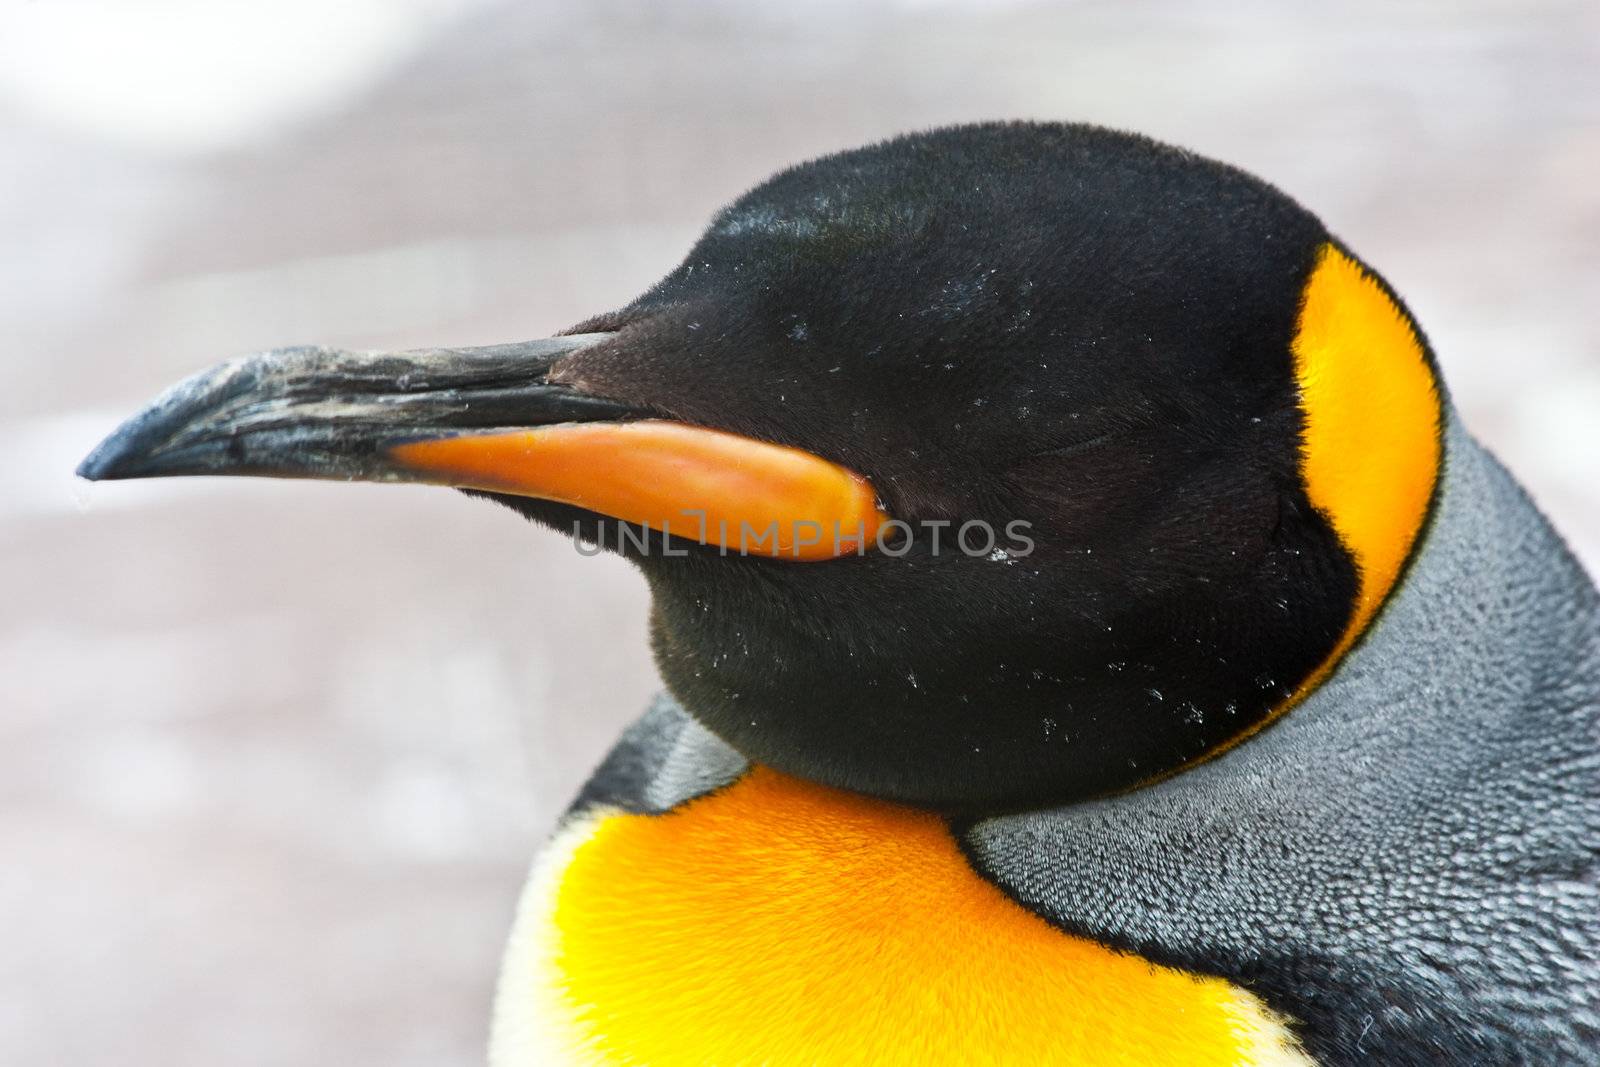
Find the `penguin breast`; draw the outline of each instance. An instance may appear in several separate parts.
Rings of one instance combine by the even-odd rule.
[[[839,791],[757,767],[731,785],[658,815],[602,810],[571,821],[536,863],[509,946],[497,1004],[492,1060],[499,1067],[529,1064],[890,1064],[1273,1065],[1308,1064],[1283,1021],[1253,995],[1219,978],[1185,973],[1064,933],[1022,907],[971,868],[942,817]]]

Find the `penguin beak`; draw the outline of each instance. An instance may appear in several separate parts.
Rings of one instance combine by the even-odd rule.
[[[858,475],[811,453],[708,428],[650,417],[650,413],[548,380],[559,358],[613,336],[589,333],[490,347],[359,354],[324,348],[288,348],[225,363],[177,384],[111,434],[79,466],[77,474],[91,481],[209,474],[436,484],[554,501],[728,551],[807,562],[861,552],[886,521],[870,485]]]

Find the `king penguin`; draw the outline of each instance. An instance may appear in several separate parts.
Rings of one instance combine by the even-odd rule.
[[[667,690],[605,758],[534,865],[504,958],[490,1045],[495,1065],[1013,1064],[1108,1065],[1593,1064],[1600,1041],[1600,621],[1595,588],[1515,482],[1460,424],[1422,331],[1390,287],[1298,203],[1249,174],[1137,136],[1079,124],[970,125],[903,137],[786,169],[721,211],[678,268],[638,299],[549,339],[488,347],[363,354],[295,347],[227,363],[177,385],[109,437],[79,468],[87,479],[220,474],[416,482],[459,487],[635,561],[652,591],[651,642]]]

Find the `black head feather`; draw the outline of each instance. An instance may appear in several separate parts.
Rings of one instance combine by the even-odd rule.
[[[918,528],[910,551],[806,565],[696,551],[683,559],[635,552],[654,592],[654,642],[663,677],[684,706],[751,759],[824,782],[943,809],[984,810],[1126,788],[1202,755],[1257,724],[1329,653],[1350,614],[1356,572],[1325,520],[1310,508],[1296,468],[1300,417],[1289,349],[1302,290],[1326,233],[1316,219],[1274,188],[1237,170],[1131,135],[1078,125],[989,124],[922,133],[803,164],[780,174],[724,209],[677,270],[632,304],[575,328],[617,334],[559,363],[554,379],[682,420],[800,447],[858,470],[877,487],[888,513]],[[950,550],[956,528],[975,521],[996,531],[998,553]],[[515,501],[528,514],[567,519],[546,505]]]

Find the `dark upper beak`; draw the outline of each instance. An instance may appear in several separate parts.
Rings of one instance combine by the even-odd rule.
[[[216,474],[391,481],[423,480],[389,454],[396,444],[502,429],[641,417],[645,413],[545,380],[550,367],[562,356],[608,338],[609,334],[586,334],[475,348],[429,349],[397,353],[356,353],[318,347],[287,348],[231,361],[181,381],[116,430],[81,463],[76,473],[89,480]]]
[[[104,440],[78,467],[79,475],[93,480],[215,474],[428,483],[549,500],[661,531],[752,553],[801,560],[826,560],[856,551],[886,522],[871,486],[856,473],[803,451],[710,428],[650,417],[647,411],[582,392],[549,378],[560,358],[614,335],[586,334],[480,348],[358,354],[323,348],[284,349],[220,365],[178,384]]]

